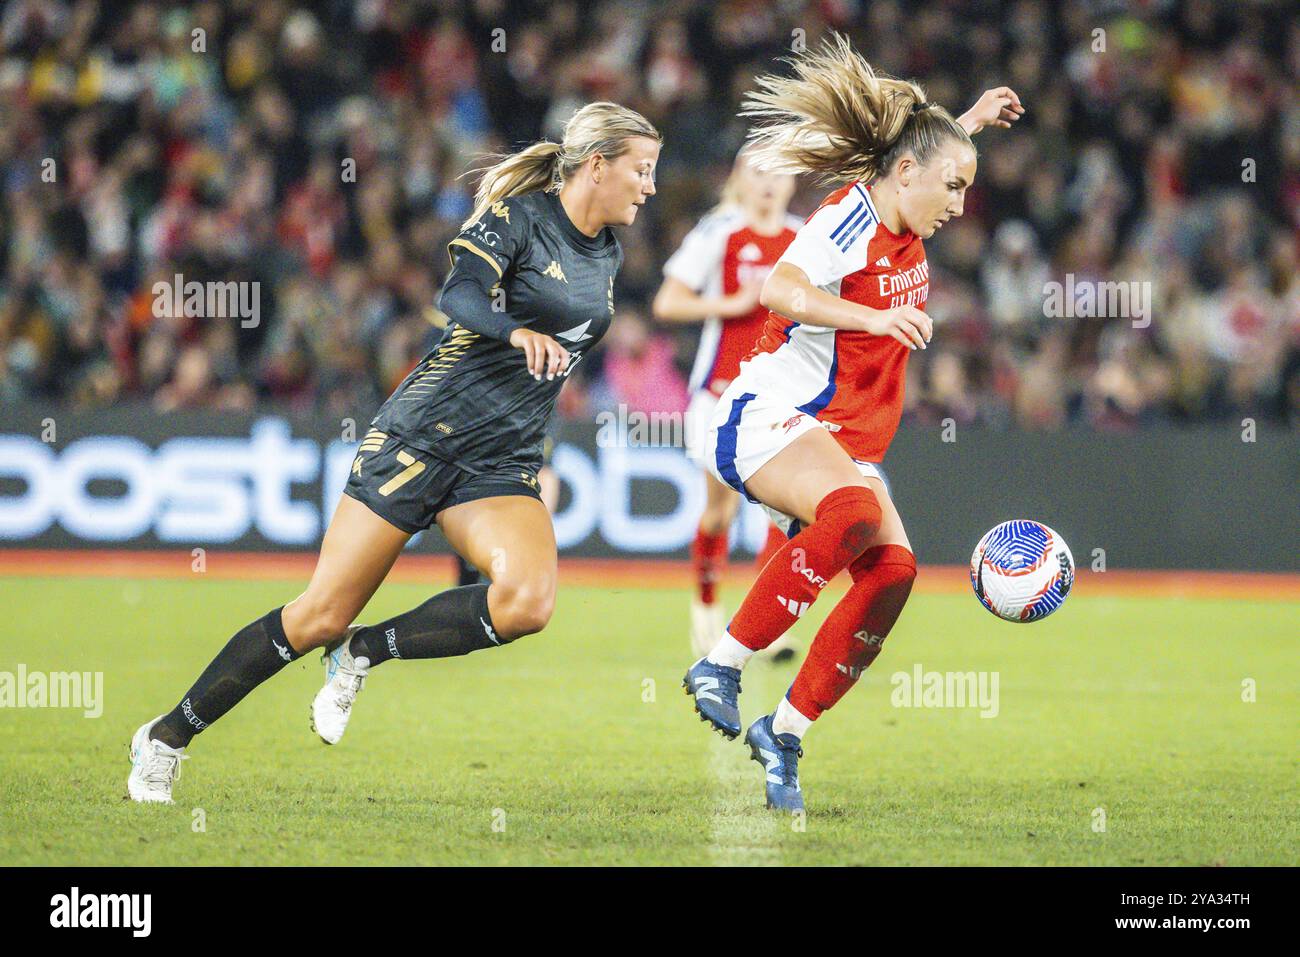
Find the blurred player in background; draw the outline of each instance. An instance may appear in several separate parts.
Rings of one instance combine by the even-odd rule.
[[[794,176],[757,170],[742,149],[722,191],[720,203],[699,222],[664,265],[664,281],[652,304],[657,318],[667,322],[704,322],[689,382],[691,397],[686,423],[687,454],[704,472],[707,500],[690,550],[697,588],[691,604],[691,644],[695,655],[705,655],[725,632],[725,611],[716,593],[716,583],[727,558],[729,533],[742,501],[739,493],[710,474],[705,459],[705,439],[718,399],[738,373],[740,361],[751,352],[761,333],[769,311],[759,303],[759,292],[770,271],[802,223],[786,211],[797,185]],[[773,524],[755,565],[759,570],[785,542],[785,535]],[[792,648],[772,649],[783,659],[794,655]]]
[[[803,811],[798,769],[802,739],[813,722],[840,699],[874,660],[910,594],[916,571],[914,556],[880,464],[901,419],[907,356],[930,341],[933,325],[923,310],[930,290],[923,240],[964,210],[965,193],[975,177],[977,155],[970,136],[988,124],[1008,127],[1024,110],[1008,87],[989,91],[958,121],[914,83],[880,76],[838,34],[819,51],[794,58],[795,76],[763,76],[744,113],[758,119],[748,155],[761,168],[788,173],[814,173],[845,184],[828,196],[785,251],[764,286],[760,300],[773,310],[762,337],[719,402],[709,433],[710,467],[718,478],[760,504],[794,535],[763,569],[717,646],[688,670],[684,683],[701,716],[730,739],[740,734],[740,673],[751,656],[777,639],[812,605],[822,587],[847,567],[853,583],[819,629],[793,684],[775,710],[752,723],[745,736],[753,758],[764,765],[768,807]]]
[[[661,136],[643,116],[617,104],[601,102],[585,105],[567,122],[562,143],[539,142],[483,171],[473,212],[447,250],[454,262],[439,304],[452,321],[437,344],[382,406],[361,443],[347,485],[324,537],[313,576],[304,594],[237,631],[172,711],[140,726],[132,740],[128,794],[138,802],[168,802],[186,745],[258,686],[309,650],[325,647],[326,682],[312,704],[312,726],[327,745],[340,740],[369,669],[392,658],[442,658],[498,646],[545,628],[553,612],[558,558],[551,515],[541,501],[538,477],[546,429],[567,374],[608,329],[615,313],[613,288],[624,254],[610,226],[631,224],[654,190]],[[412,536],[436,523],[455,551],[489,574],[492,582],[446,589],[416,608],[373,626],[352,626]]]

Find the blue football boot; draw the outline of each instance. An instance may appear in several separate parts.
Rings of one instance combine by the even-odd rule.
[[[773,715],[769,714],[755,721],[746,732],[745,741],[750,747],[752,759],[764,765],[766,770],[766,802],[768,808],[792,812],[803,812],[804,804],[798,778],[798,761],[803,755],[799,737],[790,733],[774,734],[773,729]]]
[[[738,701],[741,674],[738,669],[714,664],[702,657],[688,671],[683,680],[684,693],[695,697],[695,709],[702,721],[708,721],[720,734],[729,739],[735,739],[741,731]]]

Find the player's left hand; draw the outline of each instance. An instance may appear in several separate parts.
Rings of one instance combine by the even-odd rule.
[[[1026,112],[1017,95],[1011,88],[1003,86],[985,91],[976,103],[959,119],[959,123],[972,135],[987,126],[991,125],[1007,129]]]

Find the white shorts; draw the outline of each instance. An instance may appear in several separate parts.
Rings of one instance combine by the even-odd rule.
[[[684,426],[685,430],[686,454],[689,460],[701,467],[707,467],[708,453],[708,434],[711,420],[720,399],[707,389],[699,389],[692,395],[685,414]]]
[[[763,508],[782,531],[792,535],[793,518],[766,505],[750,495],[744,483],[763,466],[791,443],[810,430],[825,427],[814,415],[801,411],[783,398],[770,398],[747,389],[743,376],[733,382],[718,400],[705,437],[705,465],[714,476]],[[863,477],[879,478],[888,488],[888,480],[880,465],[853,459]]]

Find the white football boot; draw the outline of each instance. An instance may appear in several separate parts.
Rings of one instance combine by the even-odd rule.
[[[165,715],[161,715],[140,727],[133,736],[130,747],[130,756],[132,767],[128,780],[128,795],[135,802],[172,804],[172,784],[180,777],[180,762],[189,759],[182,749],[172,748],[149,737],[151,729]]]
[[[696,658],[707,656],[723,636],[726,628],[726,612],[720,601],[706,605],[696,597],[691,602],[691,642],[692,650]]]
[[[362,688],[368,674],[369,662],[367,658],[354,658],[350,647],[353,634],[362,626],[354,625],[349,628],[343,640],[325,648],[322,660],[326,667],[326,682],[314,698],[311,708],[311,727],[326,745],[336,744],[344,734],[357,695]]]

